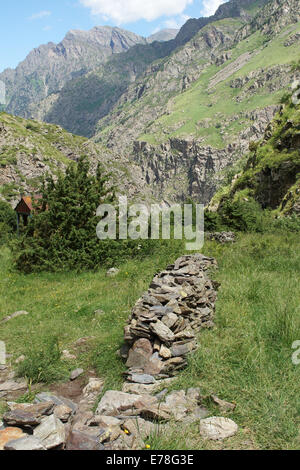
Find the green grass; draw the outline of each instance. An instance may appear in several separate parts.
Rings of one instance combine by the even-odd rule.
[[[219,270],[213,275],[222,283],[217,304],[216,329],[202,332],[200,336],[200,347],[190,360],[188,368],[180,374],[172,389],[177,389],[200,386],[203,395],[208,396],[213,393],[226,400],[237,403],[236,410],[226,416],[235,420],[240,427],[239,434],[221,444],[204,442],[199,436],[198,425],[183,427],[174,426],[173,430],[149,441],[152,449],[195,449],[226,448],[240,449],[252,447],[258,449],[299,449],[299,414],[300,408],[299,389],[300,367],[292,364],[292,343],[300,338],[300,300],[299,283],[300,261],[300,244],[298,234],[241,234],[236,245],[222,246],[212,242],[206,244],[203,250],[206,254],[215,256],[219,263]],[[115,354],[122,341],[124,324],[134,303],[148,286],[155,272],[164,267],[179,255],[179,245],[171,252],[163,252],[153,258],[138,262],[131,261],[121,266],[120,274],[115,278],[106,278],[104,270],[96,273],[23,275],[12,272],[10,254],[7,248],[1,249],[0,270],[0,318],[23,308],[31,314],[1,325],[1,339],[7,343],[8,352],[17,357],[30,345],[38,348],[49,335],[58,336],[61,349],[72,349],[72,344],[81,337],[94,336],[88,347],[70,367],[82,366],[86,369],[95,367],[98,375],[106,380],[105,389],[121,387],[124,365]],[[207,400],[204,404],[208,407],[213,415],[221,415],[220,411]],[[104,310],[105,315],[95,320],[93,313],[98,308]]]

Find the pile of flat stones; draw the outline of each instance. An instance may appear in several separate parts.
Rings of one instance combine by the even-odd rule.
[[[206,239],[210,240],[211,241],[216,241],[222,244],[231,243],[237,242],[236,241],[236,236],[234,232],[226,232],[222,231],[224,232],[218,232],[206,233]]]
[[[126,359],[128,370],[126,374],[129,382],[144,384],[154,384],[156,380],[171,377],[187,365],[187,356],[197,348],[197,335],[202,328],[213,328],[213,323],[218,284],[209,278],[208,270],[218,267],[215,259],[206,257],[200,254],[195,254],[181,257],[164,271],[156,275],[151,283],[149,290],[138,300],[133,309],[125,330],[125,344],[121,351],[122,357]]]

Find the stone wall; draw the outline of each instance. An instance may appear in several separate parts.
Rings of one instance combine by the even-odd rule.
[[[146,384],[154,383],[156,379],[162,379],[173,375],[187,365],[187,356],[197,348],[197,334],[203,328],[211,328],[213,324],[218,285],[208,277],[208,269],[217,267],[216,261],[200,254],[195,254],[181,257],[164,271],[155,276],[148,291],[139,299],[133,309],[125,330],[125,345],[121,352],[123,357],[127,360],[126,364],[128,368],[127,378],[130,382]]]

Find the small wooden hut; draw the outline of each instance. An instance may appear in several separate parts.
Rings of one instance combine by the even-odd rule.
[[[18,232],[19,230],[20,222],[22,217],[24,227],[25,226],[27,226],[28,222],[28,218],[31,217],[34,210],[32,197],[30,196],[22,196],[22,197],[20,201],[17,205],[15,209],[17,216],[17,222]],[[39,195],[35,195],[34,198],[34,202],[35,202],[43,196]]]

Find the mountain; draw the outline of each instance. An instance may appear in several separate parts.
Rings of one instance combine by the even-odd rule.
[[[54,175],[63,170],[72,162],[77,162],[81,155],[86,155],[90,162],[92,171],[95,171],[99,162],[103,165],[104,171],[109,173],[113,184],[121,194],[125,193],[131,198],[151,197],[146,191],[141,194],[141,190],[146,189],[145,180],[140,169],[136,164],[129,162],[121,156],[117,156],[99,144],[95,144],[82,137],[75,136],[67,132],[58,126],[12,116],[2,111],[0,115],[0,198],[9,201],[13,206],[18,201],[21,193],[35,192],[43,175],[49,173]]]
[[[264,5],[253,18],[245,14],[208,23],[186,44],[172,52],[168,57],[153,64],[127,89],[110,113],[100,121],[94,140],[103,143],[115,152],[127,154],[142,167],[148,183],[157,198],[184,200],[189,197],[207,204],[221,182],[231,170],[232,164],[248,151],[249,143],[262,137],[267,126],[279,108],[281,98],[295,79],[300,78],[299,70],[293,69],[293,63],[299,59],[300,25],[300,3],[296,0],[272,0]],[[247,11],[251,11],[251,5],[257,9],[258,3],[247,1]],[[237,2],[222,5],[227,10],[234,6]]]
[[[151,43],[155,41],[163,42],[175,39],[179,31],[178,29],[174,29],[168,28],[170,29],[164,29],[157,32],[148,37],[147,40],[148,43]]]
[[[126,51],[136,44],[146,44],[147,40],[135,34],[121,29],[106,26],[102,27],[96,27],[89,31],[70,30],[60,44],[49,43],[32,50],[24,61],[20,63],[16,69],[8,69],[0,74],[0,79],[6,84],[7,103],[6,111],[24,117],[31,117],[35,115],[41,101],[53,94],[58,93],[69,80],[79,77],[96,68],[111,56]]]
[[[155,67],[156,61],[168,57],[178,48],[183,46],[195,36],[202,28],[218,19],[234,17],[240,18],[242,23],[248,22],[258,7],[264,4],[267,0],[230,0],[231,8],[221,6],[211,18],[191,19],[184,25],[174,39],[163,42],[154,41],[149,45],[146,39],[128,33],[130,41],[126,32],[115,28],[96,28],[90,32],[69,33],[61,46],[51,45],[41,46],[41,50],[33,51],[29,56],[15,71],[9,70],[0,75],[0,79],[6,83],[8,100],[7,112],[28,118],[32,118],[58,124],[73,133],[90,137],[94,135],[97,122],[109,113],[130,84],[134,83],[147,69],[151,63]],[[126,45],[127,51],[119,54],[112,54],[110,37],[115,33],[121,34],[126,38],[119,41]],[[94,37],[101,36],[100,44]],[[66,57],[65,51],[71,50]],[[104,33],[105,39],[101,38]]]
[[[67,81],[59,91],[51,94],[31,107],[39,119],[56,123],[74,133],[92,137],[90,141],[84,139],[82,146],[94,149],[90,154],[92,161],[101,160],[114,171],[120,165],[121,173],[116,173],[131,196],[139,195],[144,199],[168,202],[183,201],[192,198],[207,205],[222,183],[233,178],[238,163],[256,141],[263,138],[266,129],[280,108],[285,95],[294,80],[300,79],[300,70],[294,65],[299,59],[300,25],[300,5],[298,0],[231,0],[219,8],[213,17],[188,20],[172,41],[135,44],[124,53],[114,54],[92,71]],[[18,165],[7,162],[10,152],[4,152],[6,180],[0,184],[20,183],[24,155],[18,151]],[[40,134],[45,138],[43,129],[24,138],[35,142],[30,148],[36,146]],[[33,157],[29,163],[33,177],[37,166]],[[65,156],[79,155],[82,151],[81,147]],[[12,139],[12,146],[17,148],[24,143]],[[79,139],[54,126],[71,139]],[[52,145],[55,146],[57,131],[53,132]],[[6,128],[9,115],[3,114]],[[40,130],[48,124],[37,123]],[[42,148],[40,154],[43,161]]]

